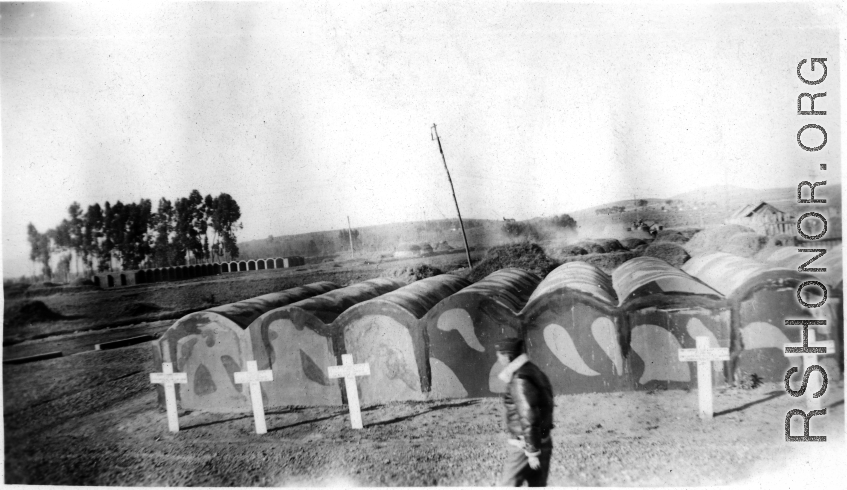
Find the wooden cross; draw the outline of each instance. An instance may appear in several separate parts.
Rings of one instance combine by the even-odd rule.
[[[353,364],[353,357],[349,354],[342,354],[342,366],[332,366],[328,367],[328,378],[344,378],[346,388],[348,405],[350,413],[351,423],[353,429],[362,429],[363,425],[358,395],[358,391],[356,381],[356,376],[370,376],[370,371],[369,364]]]
[[[808,367],[817,364],[817,358],[818,354],[826,354],[828,349],[835,350],[835,343],[831,340],[819,342],[816,343],[816,333],[813,328],[809,328],[807,332],[807,336],[801,333],[801,337],[805,337],[801,343],[792,343],[784,344],[784,355],[787,357],[802,357],[802,368],[801,375],[802,377]],[[819,408],[822,400],[818,398],[811,397],[806,399],[808,404],[811,408]],[[809,345],[814,343],[816,345]]]
[[[729,360],[729,348],[710,348],[710,339],[706,336],[698,336],[696,339],[696,349],[679,349],[679,360],[682,362],[697,362],[697,378],[699,405],[699,417],[704,420],[713,419],[712,375],[712,368],[711,363],[714,361],[725,361]]]
[[[171,362],[162,362],[163,373],[151,373],[150,376],[151,383],[158,384],[162,384],[164,388],[169,431],[178,433],[179,429],[175,388],[175,383],[184,384],[188,382],[187,373],[173,373],[173,365]]]
[[[273,381],[273,375],[271,370],[258,371],[257,362],[253,360],[247,362],[247,371],[235,372],[234,377],[235,382],[239,384],[248,384],[252,402],[256,433],[259,434],[265,434],[267,430],[261,391],[260,382]]]

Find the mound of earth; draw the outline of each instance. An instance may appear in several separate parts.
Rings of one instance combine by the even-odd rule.
[[[679,228],[677,229],[666,229],[658,231],[656,237],[656,241],[661,241],[677,243],[686,243],[696,234],[702,230],[695,228]]]
[[[453,249],[454,248],[450,246],[447,241],[443,241],[439,243],[438,243],[434,246],[434,250],[437,251],[448,251]]]
[[[645,247],[649,244],[646,241],[639,238],[630,237],[619,240],[622,246],[629,250],[634,250],[640,247]]]
[[[643,256],[658,258],[676,267],[681,267],[686,261],[690,259],[690,256],[683,247],[678,244],[669,242],[655,242],[644,249]]]
[[[753,230],[747,227],[732,224],[734,225],[724,225],[712,228],[706,229],[695,234],[691,238],[684,246],[685,250],[692,256],[698,256],[719,251],[722,246],[728,243],[733,236],[744,233],[753,233]]]
[[[397,268],[384,271],[381,276],[401,279],[409,283],[422,279],[439,275],[444,273],[440,269],[424,264],[420,264],[415,266],[401,268]]]
[[[593,254],[598,253],[602,254],[607,252],[606,248],[600,243],[596,241],[592,240],[587,240],[576,243],[575,245],[584,249],[589,253]]]
[[[607,253],[625,251],[626,249],[619,240],[612,238],[603,238],[591,240],[601,246],[605,251]]]
[[[570,245],[559,250],[558,255],[564,257],[574,256],[585,255],[589,253],[586,249],[578,245]]]
[[[676,230],[660,230],[655,239],[656,242],[666,242],[683,244],[689,241],[691,237],[684,234]]]
[[[21,325],[44,322],[55,321],[64,318],[63,315],[53,311],[44,303],[38,300],[25,300],[8,304],[4,309],[4,327],[9,326]]]
[[[53,283],[54,282],[44,281],[46,282],[32,284],[28,289],[28,292],[54,290],[63,286],[61,284]]]
[[[611,274],[616,268],[625,262],[641,255],[641,251],[634,251],[625,251],[609,253],[603,253],[589,254],[569,257],[565,257],[561,259],[563,263],[570,262],[581,261],[589,263],[597,267],[607,274]]]
[[[83,286],[94,286],[94,284],[92,280],[87,278],[77,278],[72,281],[71,280],[70,286],[76,287]]]
[[[657,236],[655,242],[662,242],[684,244],[689,240],[682,235],[675,233],[671,233],[663,236]]]
[[[740,233],[733,236],[725,243],[719,247],[718,251],[729,253],[748,258],[752,257],[765,247],[768,242],[768,237],[754,233]]]
[[[131,317],[139,316],[161,312],[164,308],[154,304],[141,302],[128,304],[122,311],[122,316]]]
[[[512,244],[493,247],[488,250],[484,258],[476,265],[468,279],[475,282],[494,272],[505,268],[512,267],[528,271],[536,274],[543,278],[560,264],[547,256],[543,248],[536,243],[528,242],[521,242]]]
[[[565,257],[589,254],[599,254],[623,251],[628,250],[621,242],[616,239],[610,238],[601,238],[597,239],[583,240],[560,249],[557,255],[561,257]]]

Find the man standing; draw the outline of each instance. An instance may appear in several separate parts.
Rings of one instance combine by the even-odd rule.
[[[496,343],[498,361],[505,366],[498,377],[508,385],[503,397],[507,427],[510,434],[509,443],[512,447],[505,463],[499,486],[521,486],[525,482],[530,486],[546,486],[552,449],[553,408],[554,404],[551,384],[547,376],[534,364],[530,362],[524,351],[524,342],[517,338],[506,338]]]

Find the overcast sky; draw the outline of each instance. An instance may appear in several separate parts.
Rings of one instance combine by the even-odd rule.
[[[437,123],[464,217],[521,219],[565,212],[631,196],[666,197],[701,187],[726,183],[757,188],[788,186],[817,177],[839,182],[839,81],[837,11],[833,8],[786,4],[648,6],[545,4],[449,4],[428,2],[394,4],[184,3],[119,7],[108,4],[0,4],[0,116],[2,120],[2,225],[4,277],[30,273],[25,225],[31,221],[41,232],[58,224],[72,201],[82,204],[179,198],[196,188],[204,195],[228,192],[241,204],[243,228],[239,240],[344,227],[349,214],[354,226],[450,217],[456,214],[436,144],[430,138],[430,125]],[[829,136],[827,147],[811,156],[795,144],[797,129],[807,122],[824,122]],[[828,79],[811,89],[796,78],[797,62],[810,57],[828,57]],[[798,93],[826,91],[815,107],[829,113],[818,121],[795,115]],[[817,171],[817,162],[829,162],[828,172]]]

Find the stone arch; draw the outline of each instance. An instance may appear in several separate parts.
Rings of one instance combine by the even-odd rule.
[[[122,274],[119,275],[120,285],[122,286],[126,286],[127,284],[127,280],[126,275],[122,273]]]
[[[251,260],[247,262],[247,269],[250,270],[256,270],[256,262],[255,260]]]
[[[106,276],[107,280],[107,284],[110,288],[115,286],[115,284],[114,277],[110,274]]]
[[[241,261],[239,262],[238,263],[238,271],[247,271],[248,269],[248,265],[246,261]]]
[[[100,279],[100,277],[95,275],[92,279],[94,283],[97,287],[102,287]]]
[[[152,270],[151,275],[152,276],[149,280],[152,282],[158,282],[162,281],[162,270],[161,268],[157,268]]]
[[[257,269],[258,270],[264,270],[266,265],[265,260],[263,259],[259,259],[256,261]]]
[[[277,268],[283,268],[285,267],[284,260],[283,258],[277,258],[275,259],[274,260],[276,269]]]
[[[136,274],[136,283],[138,284],[147,282],[147,272],[144,270],[138,270]]]
[[[275,260],[272,258],[270,258],[266,260],[267,269],[275,269]]]
[[[228,273],[229,271],[229,264],[227,263],[221,263],[223,264],[219,264],[221,274],[222,273]]]

